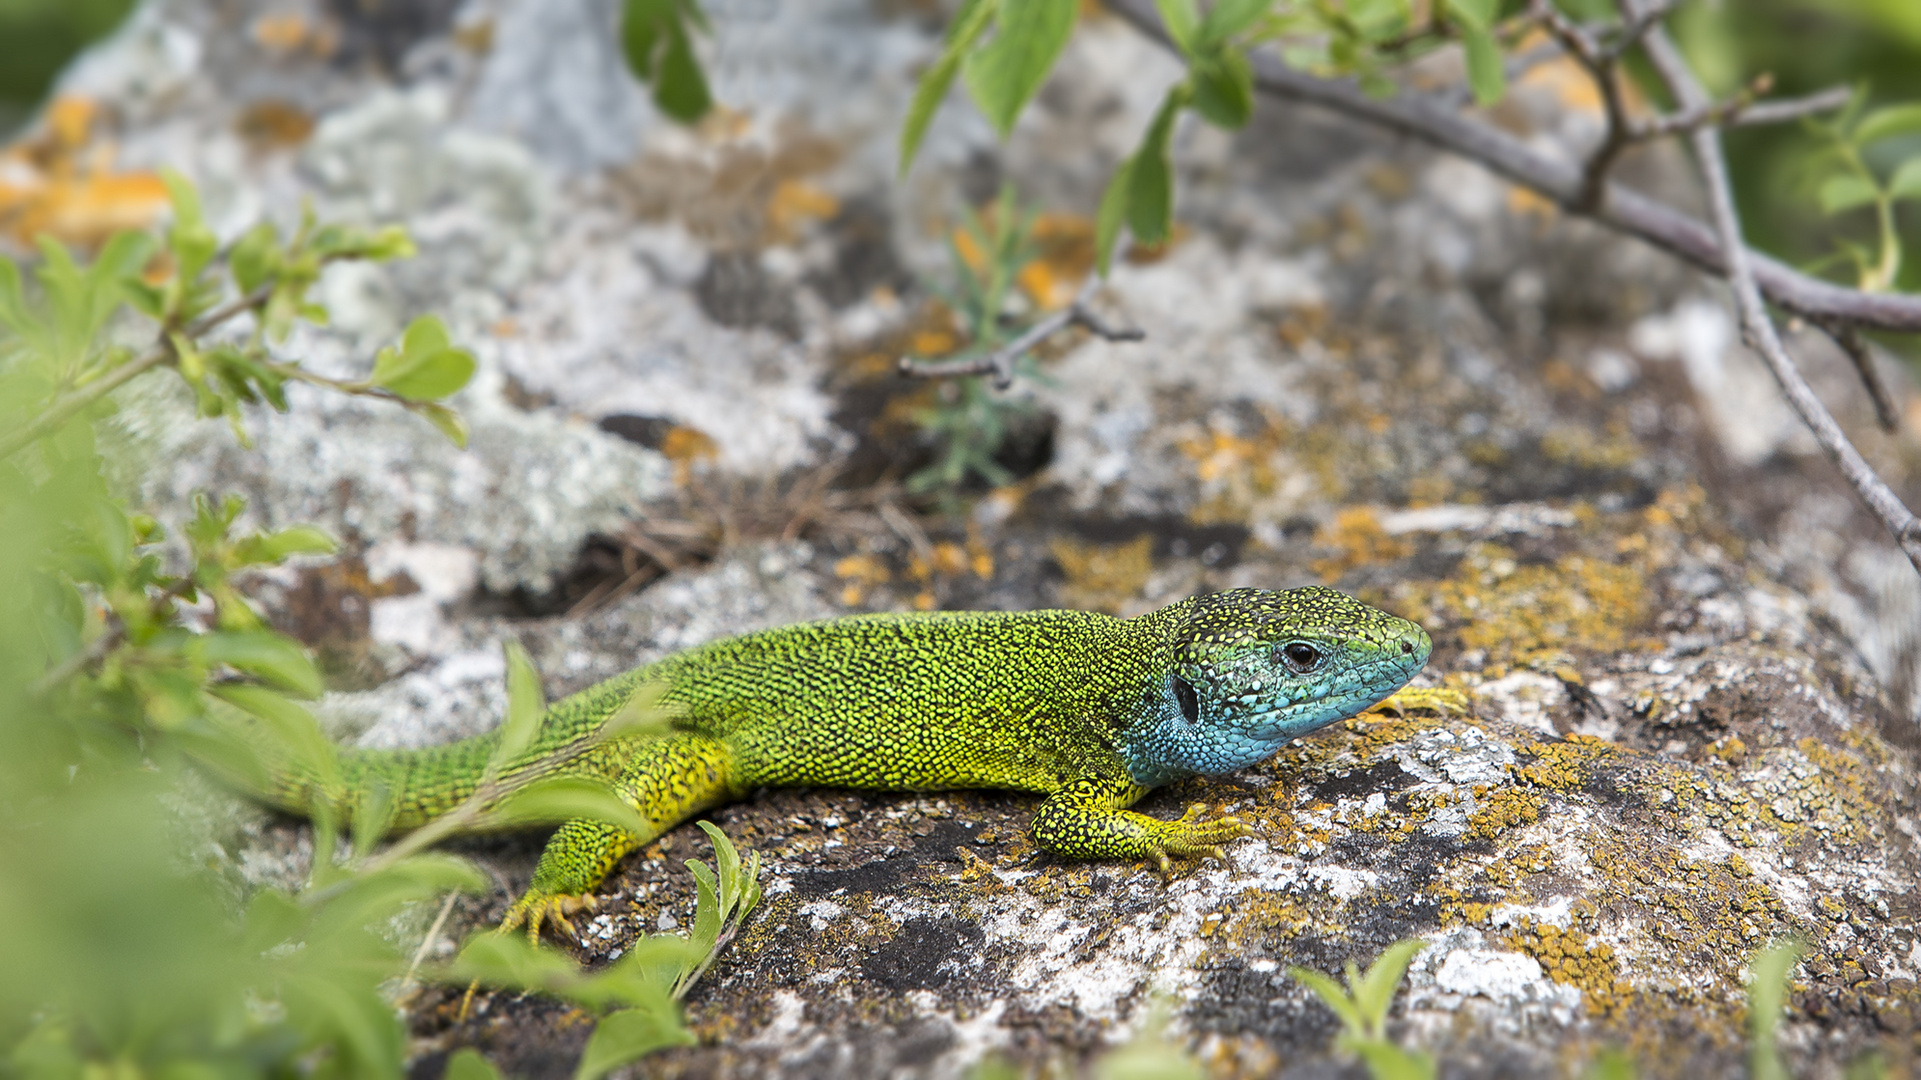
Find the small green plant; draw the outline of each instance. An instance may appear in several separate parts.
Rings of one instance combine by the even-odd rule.
[[[1892,290],[1902,267],[1903,247],[1896,219],[1896,205],[1902,202],[1921,202],[1921,152],[1895,163],[1884,180],[1868,163],[1869,148],[1876,144],[1921,133],[1921,104],[1905,104],[1866,110],[1867,94],[1858,91],[1832,120],[1805,122],[1824,144],[1823,153],[1813,161],[1821,211],[1830,218],[1871,206],[1877,234],[1871,247],[1843,239],[1836,242],[1842,256],[1855,266],[1859,289],[1876,292]]]
[[[759,853],[751,853],[746,862],[721,830],[704,820],[699,824],[715,845],[715,869],[694,859],[686,862],[697,881],[696,913],[691,935],[643,935],[613,963],[594,973],[583,973],[563,954],[531,944],[518,934],[490,934],[477,937],[463,951],[447,973],[451,979],[476,980],[490,986],[544,992],[574,1004],[600,1017],[575,1073],[577,1080],[590,1080],[658,1049],[695,1043],[695,1037],[682,1025],[678,1005],[760,901]],[[476,1077],[499,1075],[483,1059],[465,1066]]]
[[[1785,1000],[1789,976],[1805,950],[1805,943],[1796,938],[1771,945],[1757,954],[1751,964],[1751,973],[1748,989],[1749,1000],[1750,1076],[1753,1080],[1788,1080],[1790,1075],[1777,1050],[1777,1031]]]
[[[1437,1073],[1433,1058],[1422,1052],[1403,1049],[1388,1039],[1385,1026],[1391,1002],[1411,960],[1427,943],[1416,938],[1397,942],[1382,953],[1363,974],[1352,960],[1345,965],[1346,987],[1325,974],[1300,967],[1289,967],[1289,975],[1303,984],[1334,1011],[1344,1026],[1336,1044],[1360,1057],[1377,1080],[1433,1080]]]
[[[1156,997],[1135,1035],[1126,1043],[1102,1057],[1092,1070],[1097,1080],[1201,1080],[1205,1073],[1196,1057],[1168,1039],[1166,1032],[1171,1016],[1171,1004],[1165,997]]]
[[[1018,275],[1037,255],[1031,238],[1033,214],[1023,209],[1009,188],[986,211],[970,214],[962,230],[971,252],[950,237],[949,248],[954,269],[953,287],[936,291],[958,317],[969,342],[964,350],[941,363],[962,364],[995,351],[1015,336],[1005,317]],[[910,476],[905,485],[911,493],[940,492],[950,497],[976,476],[996,487],[1014,478],[994,457],[1007,436],[1010,419],[1033,408],[1025,401],[994,392],[986,376],[974,375],[945,380],[934,387],[936,404],[915,414],[924,436],[936,446],[936,462]],[[1039,376],[1031,357],[1024,354],[1016,360],[1017,371],[1031,378]]]

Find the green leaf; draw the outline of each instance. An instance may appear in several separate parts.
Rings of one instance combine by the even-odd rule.
[[[227,665],[258,678],[269,685],[307,697],[317,697],[323,688],[320,676],[305,648],[291,638],[269,631],[222,631],[196,637],[197,652],[205,662]]]
[[[173,220],[167,232],[167,244],[175,259],[177,278],[184,282],[193,282],[217,253],[219,240],[205,224],[200,202],[196,190],[182,175],[170,169],[162,170],[162,179],[169,193],[173,208]]]
[[[1186,97],[1186,87],[1177,85],[1169,93],[1131,163],[1126,215],[1128,226],[1138,244],[1151,245],[1163,242],[1172,230],[1172,168],[1169,145],[1173,124]]]
[[[622,49],[629,67],[638,79],[651,85],[653,101],[665,114],[682,123],[691,123],[705,114],[712,106],[711,92],[693,49],[687,23],[705,26],[698,7],[690,0],[627,0],[622,9],[621,30]]]
[[[1434,1060],[1428,1055],[1418,1051],[1408,1050],[1384,1041],[1367,1041],[1354,1044],[1353,1049],[1367,1065],[1374,1080],[1434,1080],[1437,1074]]]
[[[223,682],[208,688],[209,694],[240,709],[261,723],[258,732],[235,731],[261,758],[269,776],[308,777],[323,799],[333,800],[341,789],[337,749],[322,731],[311,713],[280,693],[263,686]]]
[[[1869,179],[1853,174],[1843,174],[1830,177],[1821,186],[1817,195],[1824,214],[1832,215],[1873,203],[1880,194]]]
[[[1379,1035],[1395,993],[1414,955],[1428,946],[1426,941],[1418,939],[1407,939],[1395,943],[1380,954],[1354,988],[1354,996],[1357,1006],[1368,1020],[1374,1034]]]
[[[1358,1037],[1363,1037],[1366,1029],[1365,1019],[1345,988],[1332,978],[1320,972],[1300,967],[1288,967],[1288,974],[1308,988],[1340,1018],[1347,1032]]]
[[[457,412],[445,406],[430,402],[413,405],[413,410],[425,418],[453,443],[457,447],[464,450],[468,443],[468,431],[464,421]]]
[[[1452,20],[1465,30],[1478,34],[1488,34],[1498,15],[1499,0],[1447,0],[1447,11]]]
[[[332,555],[339,547],[328,534],[312,526],[299,525],[268,534],[259,534],[243,539],[235,548],[236,562],[241,565],[275,565],[294,555]]]
[[[526,651],[519,642],[509,639],[504,644],[507,698],[507,715],[501,727],[501,737],[488,765],[489,773],[496,775],[519,760],[534,742],[545,707],[539,676]]]
[[[1196,40],[1197,50],[1207,50],[1226,42],[1247,29],[1269,9],[1272,0],[1217,0],[1202,21]]]
[[[1903,200],[1921,199],[1921,156],[1916,156],[1901,163],[1894,173],[1889,183],[1888,192],[1893,198]]]
[[[736,848],[722,830],[711,822],[703,820],[697,823],[714,844],[716,864],[718,871],[718,895],[722,905],[723,918],[738,901],[740,894],[739,882],[741,862]]]
[[[662,700],[669,687],[665,681],[652,681],[640,686],[603,726],[599,736],[606,741],[619,739],[665,735],[671,733],[679,710],[672,706],[663,705]]]
[[[228,265],[236,286],[243,295],[248,294],[266,283],[273,272],[277,269],[280,258],[278,230],[271,224],[263,222],[248,231],[235,243],[228,256]]]
[[[605,783],[581,777],[554,777],[537,781],[508,795],[487,814],[490,827],[561,823],[577,819],[599,820],[637,835],[646,833],[646,825],[633,807],[617,797]]]
[[[616,1068],[666,1047],[693,1045],[698,1041],[670,1010],[628,1009],[613,1014],[600,1021],[589,1040],[575,1073],[576,1080],[595,1080]]]
[[[1504,63],[1499,47],[1491,33],[1484,30],[1472,30],[1463,35],[1469,83],[1478,104],[1485,107],[1498,103],[1504,95],[1506,86]]]
[[[383,349],[378,353],[370,382],[401,397],[418,401],[428,401],[446,397],[462,388],[471,378],[476,366],[473,356],[464,350],[449,347],[447,332],[437,316],[418,317],[407,327],[399,349]]]
[[[501,1074],[495,1066],[475,1049],[468,1047],[458,1051],[449,1060],[443,1076],[445,1080],[501,1080]]]
[[[697,903],[694,925],[690,934],[690,939],[698,953],[703,957],[712,950],[718,939],[723,920],[719,904],[717,883],[712,870],[705,863],[691,859],[685,862],[697,882]]]
[[[350,818],[353,831],[353,853],[356,858],[364,858],[378,841],[391,829],[397,810],[397,804],[390,786],[377,778],[365,784]]]
[[[683,24],[677,20],[671,25],[667,38],[667,44],[654,85],[653,101],[665,114],[683,123],[692,123],[706,114],[713,104],[710,90]]]
[[[922,75],[911,100],[902,131],[899,170],[904,177],[917,153],[931,119],[945,98],[968,51],[999,10],[998,0],[968,0],[949,26],[947,41],[939,58]]]
[[[1192,57],[1198,47],[1199,17],[1194,0],[1155,0],[1158,9],[1169,36],[1184,55]]]
[[[1212,61],[1194,64],[1190,77],[1193,93],[1192,103],[1197,112],[1215,126],[1235,131],[1244,126],[1250,118],[1253,104],[1253,91],[1250,65],[1244,53],[1229,48]]]
[[[1805,950],[1805,943],[1797,938],[1778,942],[1757,954],[1752,961],[1749,985],[1750,1075],[1755,1080],[1788,1080],[1788,1074],[1776,1048],[1776,1033],[1785,1000],[1789,976]]]
[[[1867,113],[1852,131],[1851,140],[1856,146],[1864,146],[1882,139],[1921,132],[1921,102],[1880,108]]]
[[[975,101],[1002,138],[1007,137],[1022,110],[1047,77],[1074,28],[1078,12],[1078,0],[1001,0],[993,40],[967,57],[963,65],[963,78]]]

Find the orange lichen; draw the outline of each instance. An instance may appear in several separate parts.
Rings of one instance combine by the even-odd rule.
[[[1373,507],[1362,506],[1342,509],[1331,524],[1325,526],[1316,534],[1315,542],[1318,547],[1335,549],[1336,555],[1314,561],[1311,568],[1326,582],[1333,582],[1350,569],[1407,557],[1413,552],[1413,545],[1405,539],[1386,534]]]
[[[117,231],[148,228],[166,213],[169,205],[168,191],[158,176],[150,172],[117,172],[113,167],[114,146],[110,141],[95,139],[99,109],[88,99],[69,96],[57,99],[48,107],[38,130],[0,151],[0,233],[24,247],[43,235],[74,245],[93,247]]]

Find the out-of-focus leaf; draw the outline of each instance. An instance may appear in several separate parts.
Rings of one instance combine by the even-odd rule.
[[[1236,130],[1244,126],[1250,118],[1253,104],[1251,70],[1247,57],[1237,49],[1224,50],[1217,58],[1193,66],[1190,79],[1193,90],[1192,106],[1210,123],[1229,130]]]
[[[1498,103],[1504,95],[1506,86],[1504,64],[1500,50],[1491,33],[1484,31],[1469,31],[1464,38],[1469,83],[1478,104],[1485,107]]]
[[[171,170],[165,170],[161,176],[173,203],[173,220],[167,232],[167,246],[174,256],[177,276],[183,282],[193,282],[211,261],[218,250],[218,239],[205,224],[197,191],[181,175]]]
[[[465,350],[449,347],[445,326],[436,316],[421,316],[408,326],[399,349],[383,349],[378,353],[370,382],[404,398],[427,401],[443,398],[465,386],[475,370],[475,360]]]
[[[644,834],[647,827],[636,811],[618,797],[604,784],[579,777],[556,777],[535,782],[510,794],[488,814],[487,824],[503,826],[559,823],[582,818],[602,821],[635,834]]]
[[[1464,29],[1478,33],[1487,33],[1491,28],[1498,14],[1498,0],[1447,0],[1446,8],[1450,17]]]
[[[1921,102],[1878,108],[1864,115],[1852,132],[1852,142],[1859,147],[1887,138],[1921,132]]]
[[[1184,101],[1185,87],[1176,85],[1169,93],[1132,160],[1126,215],[1127,224],[1136,241],[1147,246],[1163,242],[1172,230],[1172,166],[1169,145],[1173,124]]]
[[[234,245],[229,254],[228,265],[236,286],[244,294],[251,293],[267,282],[278,261],[279,253],[278,230],[270,223],[262,222],[244,234]]]
[[[595,1080],[616,1068],[658,1050],[673,1046],[692,1045],[699,1041],[670,1012],[648,1009],[629,1009],[617,1012],[600,1021],[589,1040],[575,1074],[576,1080]]]
[[[259,534],[244,539],[235,545],[236,561],[241,565],[268,565],[277,564],[294,555],[329,555],[337,551],[337,544],[328,534],[314,527],[301,525],[267,534]]]
[[[1790,939],[1773,945],[1757,953],[1752,962],[1748,988],[1749,1008],[1750,1076],[1755,1080],[1788,1080],[1789,1075],[1776,1046],[1777,1030],[1786,996],[1788,978],[1807,947],[1800,939]]]
[[[444,1075],[444,1080],[500,1080],[501,1074],[495,1066],[475,1049],[468,1047],[458,1051],[449,1060]]]
[[[1896,199],[1909,200],[1921,199],[1921,155],[1902,162],[1891,177],[1888,188],[1890,195]]]
[[[621,43],[628,66],[638,79],[651,85],[653,101],[665,114],[684,124],[696,121],[712,107],[711,92],[693,49],[688,25],[705,26],[704,18],[692,0],[626,0],[622,7]]]
[[[1169,36],[1183,54],[1191,57],[1197,51],[1200,17],[1194,0],[1156,0],[1156,5]]]
[[[1414,955],[1426,947],[1427,943],[1419,939],[1406,939],[1391,945],[1378,956],[1358,982],[1350,978],[1356,1003],[1369,1024],[1372,1034],[1379,1036],[1394,995]]]
[[[1832,215],[1873,203],[1878,193],[1873,183],[1863,177],[1852,174],[1843,174],[1830,177],[1820,187],[1818,196],[1823,212]]]
[[[971,53],[963,63],[963,79],[977,104],[1001,137],[1006,138],[1024,107],[1045,80],[1073,31],[1078,12],[1078,0],[1000,0],[995,36],[987,45]]]
[[[430,402],[416,405],[413,410],[424,417],[455,445],[464,451],[468,442],[468,431],[465,423],[457,411],[442,405]]]
[[[1338,1016],[1347,1030],[1352,1033],[1365,1032],[1366,1022],[1359,1008],[1343,986],[1332,978],[1320,972],[1300,967],[1288,967],[1288,974],[1311,991]]]
[[[910,103],[901,136],[899,172],[904,177],[917,153],[931,119],[944,99],[968,51],[999,10],[998,0],[967,0],[950,25],[946,42],[939,58],[922,74]]]
[[[1197,50],[1207,50],[1226,42],[1247,29],[1269,9],[1273,0],[1217,0],[1202,21],[1196,40]]]
[[[206,662],[227,665],[258,678],[270,685],[308,697],[317,697],[324,686],[305,648],[291,638],[268,631],[213,632],[196,639],[199,653]]]
[[[600,737],[605,740],[669,734],[681,710],[662,702],[668,688],[666,682],[657,681],[642,684],[603,726]]]
[[[500,740],[489,763],[489,771],[496,775],[520,759],[534,742],[545,706],[539,675],[525,649],[518,641],[508,639],[504,644],[507,698],[507,715],[501,727]]]
[[[1437,1074],[1433,1059],[1426,1053],[1405,1049],[1382,1040],[1356,1043],[1353,1048],[1366,1064],[1374,1080],[1433,1080]]]

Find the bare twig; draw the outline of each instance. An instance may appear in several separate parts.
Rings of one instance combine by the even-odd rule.
[[[1626,34],[1614,47],[1604,47],[1581,26],[1564,16],[1547,0],[1531,0],[1530,12],[1588,73],[1600,94],[1605,110],[1606,128],[1601,141],[1582,166],[1582,178],[1576,204],[1587,213],[1600,209],[1608,193],[1608,174],[1620,154],[1633,140],[1633,130],[1622,93],[1617,68],[1621,52],[1646,30],[1644,25],[1632,36]]]
[[[450,891],[437,915],[416,951],[394,997],[397,1000],[406,996],[417,983],[415,977],[421,965],[437,939],[460,893],[456,891]]]
[[[1762,355],[1792,406],[1872,512],[1882,520],[1917,570],[1921,572],[1921,522],[1867,463],[1807,383],[1783,345],[1765,306],[1741,233],[1718,129],[1701,127],[1690,135],[1723,251],[1728,253],[1728,270],[1746,341]],[[1709,99],[1662,27],[1652,28],[1644,43],[1648,58],[1683,110],[1698,109]],[[1623,0],[1631,10],[1635,0]]]
[[[1821,329],[1829,335],[1851,360],[1863,385],[1875,408],[1877,421],[1883,430],[1893,432],[1899,430],[1900,418],[1891,394],[1881,379],[1874,363],[1871,346],[1856,327],[1848,324],[1818,323]]]
[[[1701,106],[1633,122],[1630,127],[1629,138],[1636,142],[1649,141],[1663,137],[1691,132],[1705,126],[1726,127],[1755,103],[1756,99],[1772,87],[1772,77],[1764,73],[1727,99],[1710,101]]]
[[[1083,326],[1095,335],[1111,341],[1139,341],[1146,336],[1140,329],[1115,327],[1092,309],[1092,300],[1101,283],[1099,272],[1091,272],[1069,305],[1047,315],[1002,347],[984,355],[959,361],[929,363],[904,356],[899,360],[899,371],[904,376],[927,378],[950,378],[991,374],[996,389],[1006,389],[1013,382],[1013,368],[1019,357],[1052,335],[1072,325]],[[1117,245],[1114,258],[1122,257],[1125,250]]]
[[[1701,221],[1627,187],[1611,182],[1599,208],[1579,206],[1581,171],[1488,124],[1463,115],[1443,101],[1410,95],[1387,99],[1370,98],[1353,79],[1323,79],[1286,66],[1278,57],[1258,52],[1250,56],[1256,89],[1265,95],[1317,105],[1453,152],[1520,186],[1548,198],[1566,210],[1662,248],[1711,273],[1724,276],[1729,272],[1715,231]],[[1747,255],[1758,287],[1769,300],[1786,311],[1812,319],[1839,319],[1870,328],[1921,333],[1921,296],[1866,292],[1814,278],[1759,253]],[[1108,0],[1108,7],[1157,41],[1168,44],[1152,0]]]
[[[1845,105],[1853,94],[1852,87],[1840,86],[1801,97],[1755,102],[1727,118],[1726,126],[1742,127],[1766,125],[1787,122],[1837,109]]]

